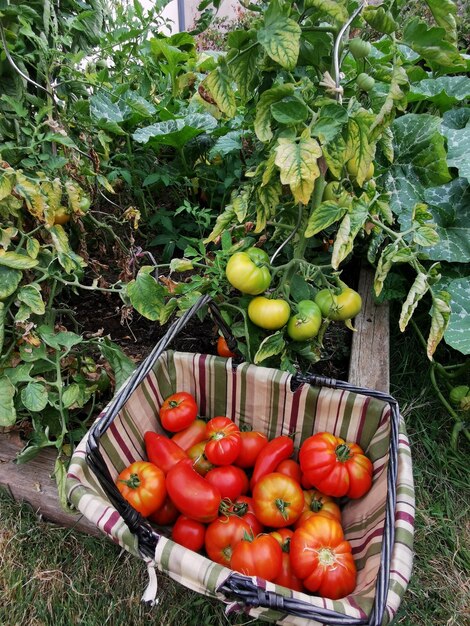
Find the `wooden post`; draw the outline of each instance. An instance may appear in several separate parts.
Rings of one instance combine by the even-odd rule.
[[[358,290],[362,298],[363,305],[361,312],[355,319],[354,324],[357,332],[353,333],[348,380],[352,384],[390,393],[390,375],[389,368],[390,356],[389,333],[389,308],[387,304],[376,305],[373,298],[373,289],[374,271],[369,268],[362,268],[359,278]]]

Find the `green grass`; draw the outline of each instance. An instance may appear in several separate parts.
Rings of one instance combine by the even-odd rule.
[[[68,530],[59,529],[37,519],[31,510],[12,501],[5,493],[0,493],[0,626],[68,626],[72,624],[99,626],[122,624],[137,626],[153,623],[162,626],[217,626],[223,624],[262,623],[238,616],[226,619],[221,601],[210,601],[159,575],[159,606],[151,610],[140,603],[140,597],[147,583],[147,573],[144,564],[105,539],[99,540]],[[405,626],[464,626],[470,623],[468,600],[470,596],[470,490],[469,447],[461,437],[456,452],[450,448],[450,434],[453,423],[433,397],[428,384],[426,357],[411,336],[393,338],[392,392],[398,400],[405,416],[411,441],[417,494],[416,539],[413,577],[394,624]]]

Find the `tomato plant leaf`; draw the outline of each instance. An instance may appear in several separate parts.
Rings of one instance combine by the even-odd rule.
[[[48,394],[46,386],[44,384],[37,382],[30,382],[21,390],[21,400],[26,408],[31,411],[36,412],[44,410],[48,403]]]
[[[279,202],[282,191],[281,185],[278,181],[274,181],[269,184],[260,186],[256,190],[259,202],[256,207],[256,213],[257,219],[254,232],[257,233],[262,232],[266,226],[266,221],[272,217]]]
[[[65,408],[69,408],[75,403],[76,403],[80,396],[81,395],[80,391],[80,387],[77,383],[73,383],[64,388],[62,395],[62,403]]]
[[[331,263],[333,268],[337,269],[343,260],[349,255],[353,248],[355,238],[363,227],[368,215],[368,208],[362,200],[356,199],[353,203],[351,210],[344,216],[341,222],[334,242]]]
[[[371,140],[375,140],[381,136],[386,128],[391,124],[395,116],[395,110],[405,111],[407,103],[406,93],[409,82],[405,69],[401,66],[394,66],[391,78],[390,87],[384,102],[379,112],[373,122],[370,128]]]
[[[29,179],[21,172],[17,170],[16,175],[16,182],[15,189],[18,194],[23,197],[29,212],[35,217],[41,221],[44,217],[46,206],[46,199],[42,193],[40,187],[35,183]]]
[[[437,294],[433,294],[433,299],[430,313],[431,317],[431,327],[427,342],[427,355],[429,359],[431,359],[438,345],[442,339],[449,323],[451,314],[451,306],[450,308],[451,297],[449,293],[442,291]]]
[[[118,345],[107,338],[102,338],[99,342],[99,348],[103,356],[109,363],[113,371],[115,379],[115,389],[118,390],[132,374],[136,366],[134,362],[124,353]]]
[[[82,341],[82,337],[75,333],[68,331],[63,331],[56,333],[52,327],[44,324],[38,327],[37,330],[39,336],[45,344],[58,350],[64,347],[69,350],[74,346],[80,344]]]
[[[14,184],[14,175],[12,175],[6,171],[0,177],[0,201],[9,196],[13,188]]]
[[[346,146],[346,142],[342,135],[338,135],[326,145],[322,147],[324,158],[332,174],[339,180],[342,176],[343,168],[345,164]]]
[[[45,314],[45,305],[43,301],[39,285],[36,283],[35,283],[21,287],[17,294],[17,298],[28,306],[34,314],[41,315]]]
[[[85,261],[71,249],[67,234],[61,225],[56,225],[49,228],[49,231],[55,248],[57,252],[59,262],[67,273],[73,273],[79,270],[86,265]]]
[[[305,8],[315,8],[332,23],[338,26],[342,26],[348,19],[348,13],[344,0],[306,0],[305,4]]]
[[[346,148],[345,157],[347,161],[354,159],[357,164],[358,168],[356,179],[359,186],[362,186],[366,178],[369,169],[375,154],[375,144],[370,142],[370,130],[374,117],[368,112],[362,110],[357,112],[354,116],[349,118],[347,130]]]
[[[156,281],[154,277],[150,275],[145,267],[140,269],[136,278],[128,283],[126,287],[126,293],[129,298],[132,305],[139,313],[148,319],[154,321],[158,320],[162,309],[165,303],[166,289]]]
[[[0,265],[0,300],[4,300],[15,292],[22,278],[22,272],[16,269]]]
[[[26,251],[29,256],[34,259],[36,259],[40,251],[40,244],[38,240],[32,237],[28,237],[26,243]]]
[[[209,236],[205,239],[203,243],[206,244],[216,240],[225,230],[232,222],[235,216],[235,212],[232,205],[228,204],[222,213],[218,215],[215,226]]]
[[[275,163],[280,168],[280,176],[282,184],[289,185],[296,202],[307,204],[313,191],[314,183],[320,172],[317,164],[317,160],[322,154],[321,148],[316,140],[304,134],[303,134],[299,140],[292,140],[284,138],[280,138],[275,149],[276,155]]]
[[[382,6],[377,7],[375,6],[366,6],[362,14],[362,16],[369,25],[380,33],[391,34],[397,30],[398,26],[393,17],[390,11],[386,11]]]
[[[256,135],[260,141],[267,142],[271,140],[273,136],[271,128],[272,115],[271,114],[271,106],[276,102],[280,101],[284,98],[293,94],[295,88],[293,84],[287,84],[276,86],[263,92],[256,107],[256,113],[254,123],[254,128]]]
[[[282,331],[278,331],[275,333],[265,338],[261,343],[254,357],[254,363],[258,364],[269,357],[274,356],[283,352],[285,348],[285,342]]]
[[[287,16],[287,5],[281,6],[280,0],[271,0],[269,6],[264,15],[264,24],[257,32],[257,39],[271,59],[286,69],[291,70],[295,68],[299,53],[301,30],[299,24]]]
[[[332,224],[338,221],[347,213],[348,207],[341,205],[334,201],[327,201],[321,203],[313,212],[309,218],[305,233],[305,237],[310,237],[325,229]]]
[[[312,130],[312,135],[319,138],[320,142],[323,144],[329,144],[338,134],[347,121],[348,119],[348,114],[344,107],[338,104],[327,104],[321,107],[319,115],[314,124]]]
[[[209,93],[221,111],[230,118],[234,116],[237,110],[235,96],[232,86],[229,74],[220,67],[216,67],[205,79],[202,84]]]
[[[0,427],[7,427],[13,425],[16,420],[16,412],[14,404],[15,387],[14,386],[7,376],[3,375],[0,378]]]
[[[271,113],[273,118],[279,123],[289,125],[294,125],[305,121],[308,115],[308,109],[303,100],[295,96],[284,98],[284,99],[271,105]]]
[[[468,331],[468,321],[470,318],[470,278],[468,277],[460,278],[451,281],[446,288],[451,297],[451,309],[452,311],[449,322],[444,334],[444,339],[448,345],[466,355],[470,354],[470,334]]]
[[[30,269],[38,265],[38,260],[30,257],[26,255],[14,252],[6,252],[2,255],[0,250],[0,266],[3,266],[11,268],[20,270],[25,269]]]
[[[457,8],[455,2],[452,0],[425,0],[438,26],[440,26],[446,31],[446,39],[455,44],[457,43]]]
[[[408,323],[414,312],[419,302],[428,290],[429,289],[428,278],[426,274],[419,272],[416,277],[409,291],[405,301],[402,306],[399,322],[399,328],[403,333],[406,328]]]
[[[254,32],[243,31],[243,37],[240,37],[238,42],[233,36],[241,31],[229,34],[228,43],[231,48],[227,55],[227,63],[231,74],[237,85],[238,92],[243,102],[250,100],[254,94],[254,86],[257,78],[259,79],[257,68],[259,59],[264,53],[259,45],[254,45],[256,42]]]

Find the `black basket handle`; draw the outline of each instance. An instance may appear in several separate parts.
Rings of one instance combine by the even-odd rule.
[[[110,426],[121,409],[148,374],[157,360],[173,340],[187,324],[203,307],[207,305],[214,319],[224,335],[231,350],[235,348],[236,342],[217,305],[209,295],[204,295],[189,309],[179,318],[174,321],[150,353],[138,367],[117,393],[111,402],[105,415],[91,426],[86,449],[86,461],[96,476],[101,486],[113,505],[127,524],[132,533],[138,537],[140,550],[147,556],[153,557],[155,549],[159,536],[148,522],[122,497],[113,480],[99,448],[100,438]]]

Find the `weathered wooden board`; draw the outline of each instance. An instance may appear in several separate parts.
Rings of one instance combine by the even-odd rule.
[[[0,434],[0,486],[5,486],[16,500],[28,502],[38,514],[45,519],[66,527],[71,527],[92,535],[103,537],[99,530],[80,514],[73,515],[63,510],[58,502],[56,485],[52,477],[56,451],[46,449],[30,462],[20,465],[14,463],[15,456],[24,445],[14,433]],[[375,306],[372,295],[373,272],[363,268],[360,274],[358,288],[363,300],[363,309],[355,321],[357,332],[353,334],[349,373],[349,381],[354,384],[388,392],[389,388],[389,311],[387,305]]]
[[[0,486],[5,487],[11,494],[15,500],[28,502],[36,513],[47,520],[66,527],[72,527],[80,531],[96,536],[105,537],[92,523],[78,513],[74,515],[63,510],[58,500],[56,483],[52,477],[57,450],[45,449],[32,460],[24,464],[16,464],[14,460],[19,451],[25,446],[16,433],[8,434],[0,434]]]
[[[388,304],[382,304],[377,306],[374,302],[372,289],[374,276],[374,272],[368,268],[363,268],[360,272],[358,290],[361,295],[363,304],[361,313],[356,317],[354,324],[357,332],[353,333],[348,379],[350,383],[389,393],[390,385],[389,363],[390,359],[389,328],[389,309]]]

